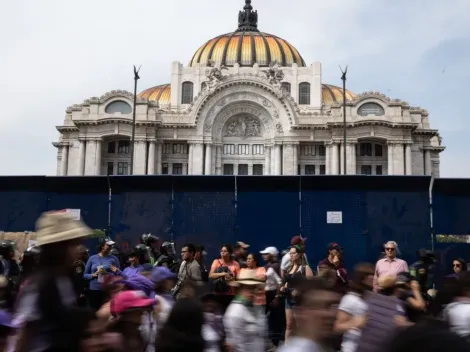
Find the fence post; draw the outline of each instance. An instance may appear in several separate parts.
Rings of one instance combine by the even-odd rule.
[[[433,252],[435,249],[435,233],[433,219],[433,192],[434,180],[434,176],[431,176],[429,187],[429,206],[430,226],[431,244],[431,248]]]

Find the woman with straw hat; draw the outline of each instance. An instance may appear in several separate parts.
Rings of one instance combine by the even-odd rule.
[[[95,317],[94,313],[88,310],[77,307],[77,299],[73,283],[73,265],[78,253],[78,248],[83,238],[91,233],[90,229],[82,222],[71,217],[67,212],[46,212],[38,219],[36,225],[37,242],[41,249],[41,254],[37,269],[19,297],[18,307],[15,317],[15,323],[21,325],[16,344],[16,352],[29,351],[33,352],[52,351],[78,351],[81,338],[91,319]]]
[[[226,342],[233,352],[245,351],[258,352],[265,351],[267,338],[267,327],[264,318],[257,314],[254,304],[256,297],[257,289],[264,287],[265,283],[259,280],[253,271],[242,271],[236,280],[229,282],[229,285],[237,288],[237,294],[227,309],[224,318],[224,324],[226,331]]]

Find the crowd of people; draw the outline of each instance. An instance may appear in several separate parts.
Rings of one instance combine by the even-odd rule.
[[[419,250],[419,260],[409,265],[399,257],[399,245],[392,241],[386,243],[376,264],[360,263],[349,274],[344,265],[344,251],[338,243],[331,243],[325,250],[325,258],[315,265],[310,264],[305,251],[305,238],[298,236],[291,238],[288,248],[282,252],[271,246],[255,253],[246,242],[220,245],[220,255],[206,267],[206,253],[203,245],[187,243],[182,245],[180,255],[176,252],[174,244],[150,234],[142,235],[140,244],[127,253],[120,253],[114,241],[107,237],[101,239],[97,253],[90,256],[81,241],[92,232],[84,223],[63,212],[47,212],[39,218],[36,225],[37,245],[26,250],[18,261],[14,257],[14,242],[4,241],[0,242],[0,350],[9,352],[80,351],[126,351],[159,352],[182,351],[209,352],[261,352],[278,350],[283,352],[324,351],[362,352],[375,351],[470,351],[470,273],[464,260],[458,258],[453,261],[453,273],[443,278],[436,278],[434,274],[435,256],[430,250]]]

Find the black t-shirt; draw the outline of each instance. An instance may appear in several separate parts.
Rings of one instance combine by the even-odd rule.
[[[405,304],[405,311],[407,316],[410,321],[415,323],[419,321],[425,314],[425,312],[418,310],[414,308],[408,303],[408,299],[410,298],[414,298],[414,296],[413,292],[409,290],[410,291],[405,291],[401,297],[400,298]]]

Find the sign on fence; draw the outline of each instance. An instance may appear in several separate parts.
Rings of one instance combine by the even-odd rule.
[[[330,224],[342,224],[342,212],[334,211],[328,211],[327,214],[327,223]]]

